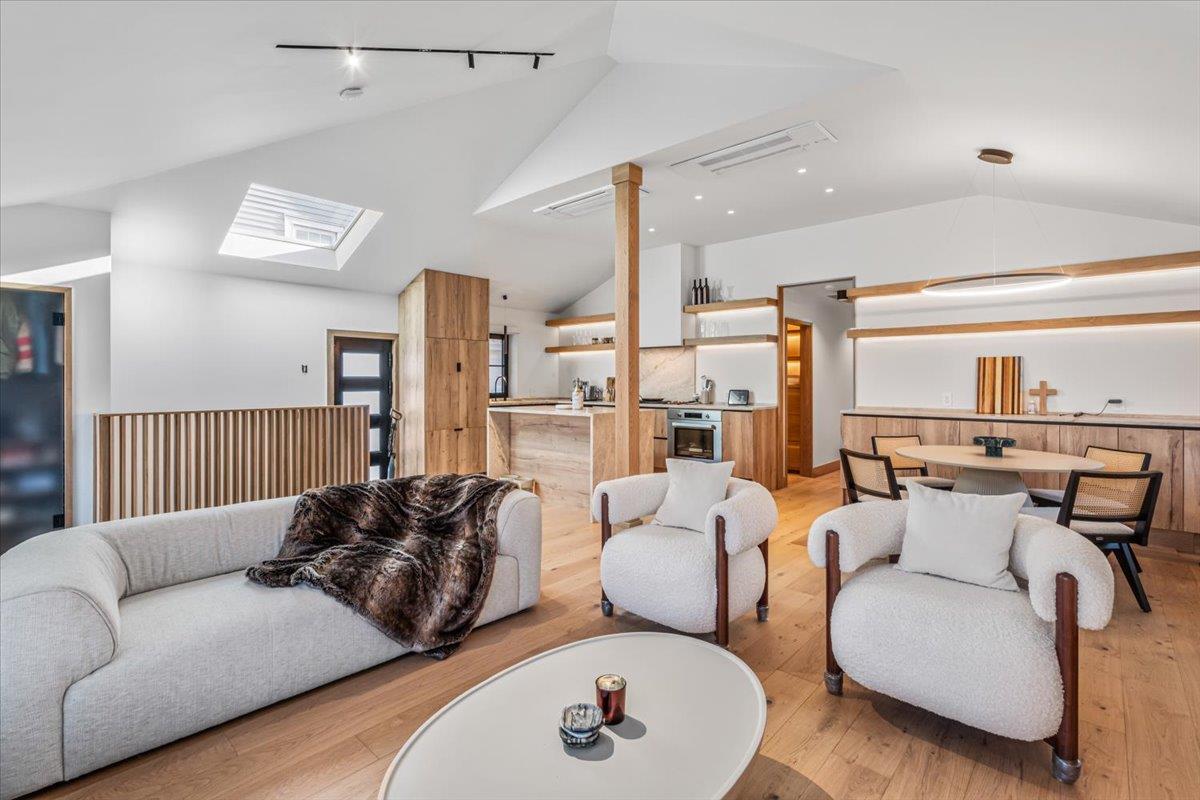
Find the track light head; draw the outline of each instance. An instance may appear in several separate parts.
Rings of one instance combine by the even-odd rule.
[[[351,48],[347,50],[346,65],[352,69],[356,69],[360,67],[362,62],[361,56],[355,49]]]
[[[475,69],[474,53],[470,52],[467,53],[468,59],[468,67],[471,69]]]
[[[540,61],[540,56],[536,54],[533,58],[533,63],[532,68],[535,70],[539,69]]]

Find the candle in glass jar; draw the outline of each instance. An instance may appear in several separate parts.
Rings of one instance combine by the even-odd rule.
[[[603,674],[596,679],[596,704],[602,711],[605,725],[615,725],[623,721],[625,717],[626,679],[618,674]]]

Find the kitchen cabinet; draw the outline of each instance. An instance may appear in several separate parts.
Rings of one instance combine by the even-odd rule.
[[[401,424],[401,470],[403,475],[477,472],[486,469],[487,384],[488,366],[488,280],[432,270],[423,270],[399,296],[400,351],[398,405],[405,418]]]
[[[722,413],[722,461],[734,461],[733,476],[757,482],[769,489],[783,488],[786,484],[785,475],[780,473],[778,458],[778,413],[776,408],[766,408],[743,411],[726,411]]]

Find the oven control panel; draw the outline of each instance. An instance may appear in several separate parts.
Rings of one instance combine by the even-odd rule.
[[[720,422],[722,412],[718,410],[701,410],[667,409],[667,420],[678,420],[701,421]]]

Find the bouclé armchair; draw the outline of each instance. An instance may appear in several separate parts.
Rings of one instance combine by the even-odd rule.
[[[768,539],[777,521],[776,503],[768,490],[755,482],[730,478],[725,499],[708,509],[704,532],[647,523],[613,534],[613,525],[653,516],[665,500],[669,484],[667,473],[634,476],[602,482],[594,489],[592,513],[601,523],[601,608],[606,617],[612,614],[614,603],[647,619],[687,633],[715,633],[718,645],[728,645],[730,620],[756,609],[759,621],[766,621],[768,613],[767,561]]]
[[[1006,591],[893,568],[886,560],[900,552],[904,537],[908,500],[846,505],[820,516],[811,527],[807,546],[813,564],[826,569],[827,620],[825,684],[830,694],[842,694],[843,670],[862,686],[994,734],[1026,741],[1046,740],[1053,747],[1052,772],[1058,780],[1072,784],[1080,773],[1078,711],[1079,671],[1078,628],[1097,630],[1106,627],[1113,609],[1113,575],[1103,555],[1082,536],[1049,520],[1018,515],[1008,568],[1028,589]],[[859,571],[842,585],[842,572]]]

